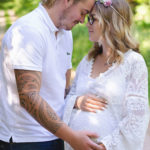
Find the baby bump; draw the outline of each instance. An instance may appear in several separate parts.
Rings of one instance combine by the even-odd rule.
[[[106,109],[103,111],[97,111],[97,113],[89,112],[87,112],[79,110],[74,109],[72,113],[71,118],[69,124],[70,127],[75,130],[86,130],[90,131],[95,132],[101,137],[103,137],[107,135],[112,132],[112,131],[115,127],[115,121],[113,117],[109,111],[110,110]]]

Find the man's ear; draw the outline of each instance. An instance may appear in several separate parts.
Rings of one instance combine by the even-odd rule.
[[[74,0],[63,0],[66,7],[67,8],[71,6],[73,4]]]

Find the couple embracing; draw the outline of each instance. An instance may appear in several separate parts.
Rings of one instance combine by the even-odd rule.
[[[2,49],[0,53],[0,78],[1,82],[0,91],[0,104],[1,117],[0,124],[0,150],[64,150],[73,150],[142,150],[148,122],[148,74],[146,65],[144,59],[139,53],[139,46],[132,36],[130,30],[132,22],[132,13],[129,4],[124,0],[99,0],[95,2],[94,0],[42,0],[38,8],[20,19],[14,24],[10,28],[5,35],[3,40]],[[88,14],[88,21],[86,25],[89,33],[89,40],[93,42],[93,47],[80,63],[77,68],[76,75],[70,90],[65,99],[65,92],[68,88],[70,77],[71,60],[72,50],[72,36],[70,31],[75,24],[84,22],[86,14]],[[65,146],[62,140],[66,141]]]

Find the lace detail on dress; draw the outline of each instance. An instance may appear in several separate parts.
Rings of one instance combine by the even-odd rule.
[[[91,79],[92,69],[93,71],[94,58],[92,58],[89,64],[90,68],[89,66],[89,71],[88,75]]]
[[[142,142],[143,142],[146,130],[146,127],[148,123],[148,94],[147,90],[148,92],[147,86],[148,88],[147,77],[148,79],[146,66],[144,61],[139,58],[139,60],[132,65],[132,70],[130,70],[130,81],[129,81],[126,93],[125,104],[125,113],[126,111],[124,118],[119,124],[118,129],[117,129],[110,135],[104,138],[102,141],[105,145],[107,148],[107,150],[125,150],[123,149],[133,150],[130,145],[125,145],[129,148],[120,148],[120,145],[124,145],[125,147],[124,143],[123,142],[129,141],[129,144],[132,140],[132,145],[134,145],[134,149],[138,150],[142,150]],[[121,140],[123,136],[126,141]]]
[[[105,75],[105,76],[111,72],[111,71],[117,67],[117,63],[112,63],[112,64],[105,72],[101,73],[98,74],[100,75],[96,76],[98,77],[92,78],[92,74],[94,62],[95,61],[93,57],[89,63],[89,67],[88,67],[89,69],[88,73],[88,77],[92,79],[97,79]]]
[[[67,101],[65,113],[65,118],[69,116],[70,117],[73,107],[75,100],[77,95],[82,95],[85,91],[85,93],[90,92],[97,95],[100,95],[108,100],[109,110],[115,121],[109,120],[108,124],[106,120],[110,117],[106,116],[105,118],[108,118],[103,120],[104,124],[111,126],[113,124],[111,131],[107,130],[107,135],[98,140],[104,144],[107,150],[142,150],[143,145],[144,141],[144,138],[148,124],[149,117],[148,102],[148,74],[145,62],[141,55],[131,50],[125,54],[123,63],[118,66],[112,67],[101,76],[95,79],[90,80],[89,76],[92,68],[92,61],[88,61],[84,58],[80,64],[77,70],[77,75],[73,84],[70,92],[67,98]],[[79,130],[82,126],[86,128],[86,121],[82,122],[83,118],[78,127]],[[72,150],[70,146],[66,150]],[[97,133],[101,136],[101,131]],[[71,119],[69,117],[67,122]],[[89,118],[93,115],[89,116]]]

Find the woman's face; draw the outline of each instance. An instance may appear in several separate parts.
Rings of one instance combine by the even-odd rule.
[[[101,34],[101,28],[99,22],[97,17],[96,19],[96,12],[95,7],[89,15],[88,18],[88,23],[86,25],[88,29],[89,35],[89,40],[93,42],[100,42]]]

